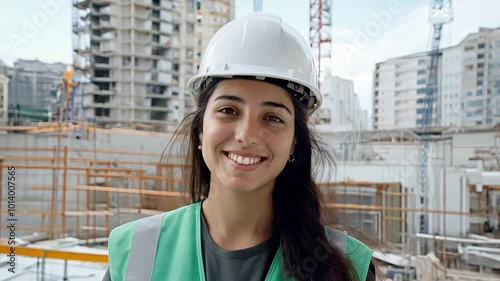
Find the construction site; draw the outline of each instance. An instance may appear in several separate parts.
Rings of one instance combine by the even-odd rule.
[[[127,222],[173,210],[191,203],[180,169],[185,168],[185,155],[165,151],[180,120],[194,104],[185,88],[186,82],[195,72],[211,34],[234,17],[234,2],[227,0],[196,1],[137,0],[129,1],[100,0],[74,1],[72,10],[75,60],[61,78],[57,104],[53,105],[53,119],[35,122],[27,119],[0,127],[0,280],[102,280],[108,266],[107,243],[111,230]],[[337,210],[342,223],[333,226],[360,240],[374,250],[373,257],[385,280],[402,281],[439,281],[450,280],[487,281],[500,280],[500,123],[471,126],[439,126],[431,114],[436,111],[432,96],[438,92],[438,81],[431,70],[438,69],[439,41],[427,55],[429,73],[425,118],[418,128],[398,129],[360,129],[318,133],[335,159],[336,167],[321,167],[329,173],[317,179],[325,200],[325,207]],[[311,1],[311,43],[321,63],[321,48],[330,48],[327,29],[331,27],[331,1]],[[439,39],[442,25],[452,20],[441,13],[441,22],[432,22],[434,29],[433,39]],[[444,11],[443,1],[431,1],[431,11]],[[11,259],[13,239],[15,243],[15,271]],[[254,11],[262,10],[262,1],[254,1]],[[324,118],[316,116],[312,121],[319,126]]]

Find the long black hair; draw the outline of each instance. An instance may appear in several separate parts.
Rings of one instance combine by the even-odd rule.
[[[295,161],[287,163],[284,169],[277,177],[272,195],[274,222],[272,228],[273,236],[279,243],[282,253],[284,270],[297,280],[331,281],[336,280],[358,280],[356,273],[351,262],[341,250],[329,243],[325,233],[322,205],[322,195],[314,180],[313,167],[313,158],[315,167],[335,168],[335,162],[313,130],[308,125],[309,117],[306,107],[297,99],[292,97],[295,110],[295,126],[294,133],[296,140],[294,151]],[[185,117],[175,132],[171,143],[184,144],[183,148],[187,154],[185,169],[183,174],[192,202],[198,202],[207,197],[210,189],[210,172],[203,159],[202,152],[196,148],[201,144],[199,138],[203,124],[203,119],[209,99],[221,79],[214,81],[196,96],[197,107]],[[287,93],[292,94],[288,89]]]

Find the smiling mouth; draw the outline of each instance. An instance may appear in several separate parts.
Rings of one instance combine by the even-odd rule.
[[[226,152],[223,153],[228,157],[228,158],[237,163],[243,165],[251,165],[256,164],[263,161],[268,158],[262,157],[247,157],[232,153]]]

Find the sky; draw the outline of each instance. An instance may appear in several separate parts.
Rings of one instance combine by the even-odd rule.
[[[322,66],[336,76],[353,81],[355,92],[359,95],[362,108],[371,111],[372,91],[372,77],[375,63],[399,56],[430,50],[432,28],[428,20],[430,0],[358,0],[354,1],[332,0],[332,45],[331,60],[322,62]],[[24,0],[20,1],[0,1],[0,59],[10,66],[17,59],[38,59],[45,62],[61,62],[70,64],[72,59],[71,15],[71,0]],[[453,0],[454,21],[444,26],[441,47],[456,45],[469,33],[477,32],[480,27],[500,28],[500,0]],[[309,0],[263,0],[263,11],[278,14],[289,24],[295,28],[308,40],[309,36]],[[239,17],[253,11],[253,0],[235,0],[235,17]]]

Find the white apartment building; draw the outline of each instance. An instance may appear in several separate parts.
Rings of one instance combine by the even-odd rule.
[[[373,119],[373,129],[414,128],[420,125],[424,106],[423,105],[428,77],[428,70],[430,63],[430,59],[426,53],[422,53],[391,59],[385,62],[377,63],[374,75]],[[437,124],[439,118],[434,118],[434,124]],[[438,117],[435,109],[433,116]]]
[[[354,86],[352,80],[347,80],[327,74],[320,85],[323,96],[323,104],[313,116],[313,121],[316,125],[317,129],[323,132],[359,131],[367,128],[367,112],[361,109],[359,98],[354,91]]]
[[[73,21],[75,66],[87,73],[91,82],[84,85],[83,92],[83,112],[87,121],[110,127],[116,126],[131,127],[140,126],[162,131],[174,129],[194,102],[185,88],[188,80],[194,75],[196,71],[199,48],[196,30],[200,21],[199,6],[195,0],[136,0],[126,1],[104,0],[74,0]],[[211,6],[210,2],[224,2],[232,8],[232,1],[203,1],[204,5]]]
[[[463,53],[462,64],[462,73],[461,82],[463,98],[463,111],[462,122],[464,126],[491,124],[500,122],[500,28],[493,29],[487,28],[481,28],[478,33],[469,34],[459,45]]]
[[[462,78],[462,67],[463,49],[460,45],[451,47],[442,50],[442,77],[440,86],[441,100],[441,122],[442,126],[450,127],[463,126],[462,121],[464,116],[464,112],[462,107],[464,95],[461,84]]]
[[[433,126],[442,126],[447,127],[485,125],[500,122],[500,28],[493,29],[481,28],[478,32],[467,35],[458,45],[442,49],[439,61],[438,76],[439,89],[433,113]],[[422,99],[425,95],[428,77],[430,58],[427,52],[392,59],[376,64],[373,89],[373,129],[416,128],[420,127],[423,109]]]

